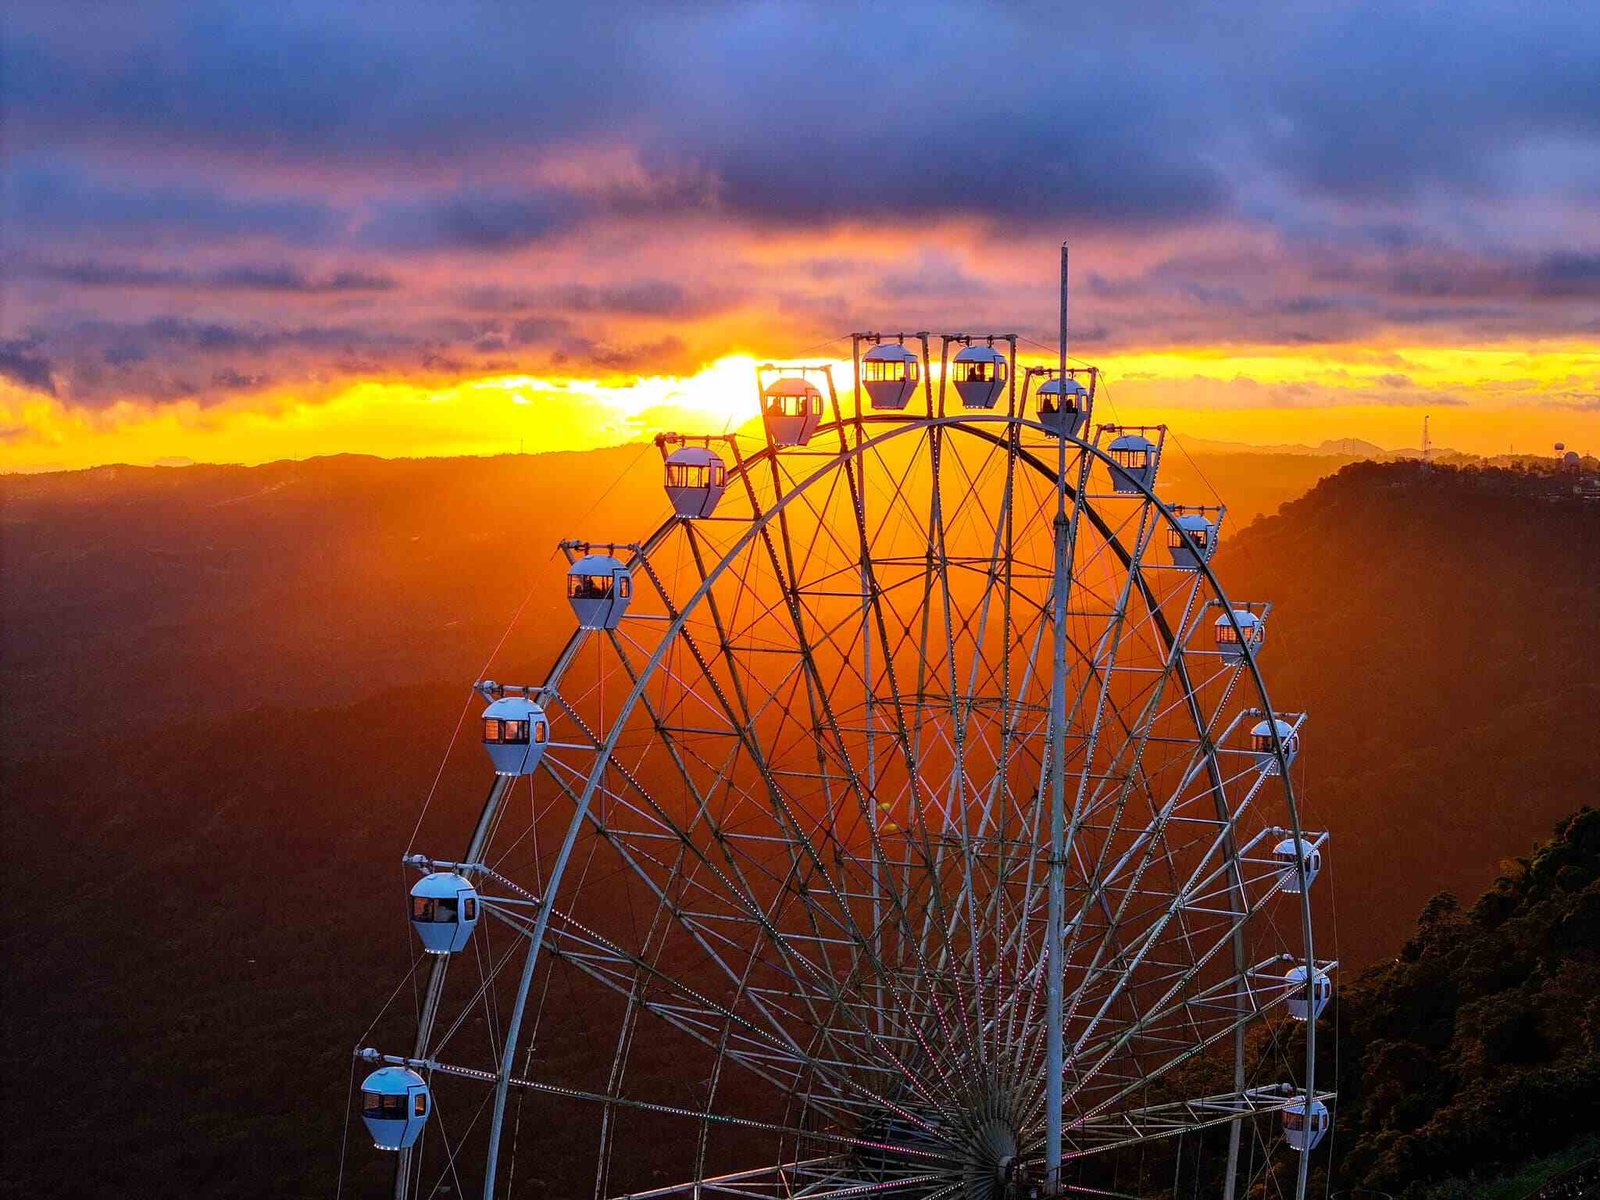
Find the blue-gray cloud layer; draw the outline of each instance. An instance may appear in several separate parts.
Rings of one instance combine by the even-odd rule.
[[[481,261],[591,237],[598,226],[630,221],[659,237],[708,219],[774,237],[848,224],[869,229],[971,220],[995,235],[1189,239],[1162,262],[1098,279],[1108,338],[1214,338],[1231,323],[1243,336],[1300,340],[1354,336],[1383,323],[1471,327],[1485,334],[1600,334],[1600,23],[1588,6],[1496,2],[1206,5],[1141,2],[1092,9],[1045,4],[607,4],[293,2],[111,5],[54,0],[11,4],[4,43],[5,237],[7,376],[89,400],[124,387],[167,396],[208,378],[266,378],[268,357],[340,349],[340,363],[472,360],[521,346],[569,357],[583,352],[568,323],[585,315],[704,315],[758,291],[753,280],[659,279],[614,238],[594,246],[613,278],[533,280],[514,305],[487,312],[459,277],[424,297],[410,294],[405,267]],[[870,300],[975,301],[984,281],[936,263],[931,275],[912,262],[871,296],[842,295],[815,319],[850,318]],[[616,151],[632,166],[610,176],[550,166]],[[248,328],[228,346],[175,330]],[[1245,234],[1198,253],[1207,229]],[[136,294],[132,312],[106,297]],[[159,381],[146,364],[167,355]]]

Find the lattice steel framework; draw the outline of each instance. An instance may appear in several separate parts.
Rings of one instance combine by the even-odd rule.
[[[634,603],[616,631],[577,631],[533,694],[550,716],[553,740],[533,778],[497,777],[470,835],[454,857],[413,865],[461,870],[480,888],[486,916],[467,951],[427,967],[415,1045],[385,1059],[421,1069],[435,1093],[434,1120],[396,1172],[396,1196],[511,1195],[556,1157],[593,1159],[593,1196],[997,1196],[1028,1181],[1072,1191],[1084,1165],[1111,1150],[1223,1124],[1231,1127],[1227,1190],[1249,1181],[1239,1150],[1246,1134],[1271,1153],[1285,1105],[1316,1096],[1314,1021],[1299,1040],[1283,1038],[1286,968],[1317,960],[1304,870],[1273,855],[1282,838],[1303,838],[1285,739],[1274,735],[1266,770],[1245,735],[1265,715],[1298,730],[1304,715],[1274,712],[1253,656],[1231,661],[1212,640],[1216,619],[1235,610],[1211,570],[1173,567],[1166,556],[1175,514],[1149,487],[1114,490],[1109,427],[1058,438],[1028,414],[1028,383],[1014,369],[994,410],[963,411],[946,392],[926,335],[912,335],[924,365],[918,411],[883,415],[840,400],[827,367],[813,373],[833,410],[807,445],[779,450],[727,437],[728,491],[713,518],[669,521],[619,552],[634,576]],[[1307,1155],[1289,1175],[1303,1193]]]

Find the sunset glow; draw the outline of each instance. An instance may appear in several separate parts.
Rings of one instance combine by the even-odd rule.
[[[754,415],[753,362],[845,359],[851,330],[1014,331],[1044,361],[1056,340],[1056,247],[1073,245],[1073,354],[1106,370],[1108,417],[1168,421],[1187,436],[1271,444],[1358,438],[1392,448],[1415,444],[1427,409],[1440,445],[1481,454],[1542,449],[1556,440],[1600,450],[1600,186],[1588,22],[1563,9],[1309,11],[1271,6],[1209,26],[1102,12],[1059,37],[1021,10],[975,9],[945,23],[901,15],[902,56],[886,64],[848,23],[808,6],[653,8],[565,21],[559,38],[515,8],[403,5],[380,20],[361,7],[86,8],[22,5],[3,43],[7,157],[0,194],[0,471],[185,460],[239,462],[349,452],[411,456],[608,446],[678,425],[720,431]],[[978,91],[952,85],[971,44],[1009,66]],[[1063,53],[1081,56],[1072,106],[1040,84]]]
[[[651,375],[622,380],[496,375],[433,387],[398,379],[363,380],[308,394],[271,389],[204,404],[191,400],[154,404],[129,400],[90,410],[0,383],[0,413],[9,433],[0,451],[0,470],[76,469],[107,463],[259,462],[341,453],[405,457],[585,449],[648,439],[658,432],[725,433],[736,431],[759,415],[753,356],[727,356],[689,376]],[[1315,355],[1266,347],[1239,347],[1110,355],[1096,360],[1105,372],[1100,421],[1169,425],[1180,437],[1264,445],[1361,438],[1391,449],[1417,445],[1422,413],[1430,414],[1436,443],[1479,455],[1547,452],[1554,441],[1600,446],[1600,411],[1583,388],[1600,374],[1600,351],[1565,344],[1528,350],[1436,348],[1320,347]],[[849,360],[812,358],[803,362],[832,365],[848,407]]]

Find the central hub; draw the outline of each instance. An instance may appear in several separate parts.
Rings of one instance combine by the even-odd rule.
[[[975,1200],[1002,1200],[1010,1194],[1012,1178],[1017,1168],[1018,1143],[1015,1131],[1007,1119],[991,1117],[978,1123],[972,1132],[969,1148],[971,1163],[966,1173],[965,1195]]]

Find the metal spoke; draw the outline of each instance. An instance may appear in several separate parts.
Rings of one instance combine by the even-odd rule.
[[[1225,660],[1206,640],[1213,612],[1234,610],[1212,572],[1162,559],[1174,512],[1147,486],[1110,492],[1109,434],[1055,437],[1021,410],[1014,345],[1004,335],[949,335],[936,381],[928,335],[913,335],[927,415],[850,410],[833,393],[831,372],[816,367],[834,412],[804,446],[752,448],[746,438],[704,439],[731,457],[717,514],[666,522],[644,541],[614,548],[636,590],[621,622],[576,633],[530,695],[548,716],[550,741],[530,779],[529,804],[508,804],[514,776],[498,775],[456,863],[413,862],[458,871],[478,889],[474,972],[434,956],[421,979],[419,1027],[409,1055],[383,1057],[452,1092],[436,1131],[398,1156],[396,1200],[481,1172],[486,1200],[515,1150],[503,1126],[512,1093],[577,1104],[594,1114],[594,1197],[1000,1199],[1023,1178],[1062,1194],[1107,1194],[1060,1173],[1070,1164],[1223,1123],[1231,1126],[1225,1195],[1232,1200],[1243,1130],[1260,1138],[1290,1105],[1331,1099],[1315,1089],[1313,1021],[1304,1038],[1245,1037],[1258,1023],[1289,1021],[1286,970],[1313,954],[1308,866],[1274,857],[1278,842],[1304,838],[1284,735],[1247,739],[1259,715],[1274,713],[1254,656]],[[961,409],[951,371],[1011,344],[1003,408]],[[685,1183],[646,1189],[638,1131],[676,1118],[694,1135],[661,1149],[681,1162]],[[565,1006],[590,1045],[551,1053],[529,1001]],[[1186,1066],[1232,1072],[1233,1091],[1180,1098]],[[663,1055],[683,1073],[685,1092],[665,1081]]]

